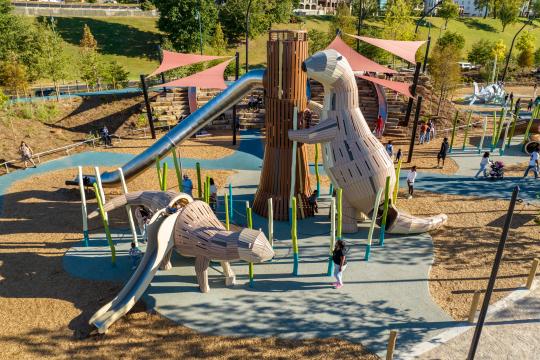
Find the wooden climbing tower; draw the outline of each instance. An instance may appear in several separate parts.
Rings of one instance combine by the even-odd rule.
[[[261,216],[267,216],[267,199],[272,197],[274,220],[288,220],[289,215],[292,155],[293,143],[288,138],[288,130],[293,128],[293,115],[295,106],[299,112],[298,120],[301,124],[301,115],[307,106],[306,88],[307,76],[301,69],[302,63],[308,56],[307,31],[274,30],[269,32],[269,39],[267,45],[267,69],[264,81],[265,97],[265,114],[266,140],[263,166],[259,186],[255,195],[253,210]],[[308,172],[308,164],[304,145],[298,143],[296,158],[296,176],[294,193],[297,198],[299,217],[305,217],[311,215],[308,210],[307,199],[311,194]]]

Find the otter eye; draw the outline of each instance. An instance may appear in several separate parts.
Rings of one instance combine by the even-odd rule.
[[[342,60],[342,56],[338,56],[337,58],[337,62],[338,61]]]

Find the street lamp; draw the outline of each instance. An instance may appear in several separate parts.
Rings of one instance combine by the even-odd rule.
[[[199,0],[198,3],[198,7],[196,17],[199,23],[200,42],[200,55],[203,55],[203,39],[202,28],[201,9],[201,1]]]
[[[507,56],[505,66],[502,77],[501,81],[504,82],[506,76],[507,70],[509,63],[514,44],[515,41],[520,32],[528,25],[532,24],[533,20],[531,17],[527,22],[525,22],[523,26],[518,30],[513,39]]]
[[[249,0],[246,12],[246,22],[245,47],[245,59],[246,65],[245,63],[246,74],[248,71],[248,55],[249,49],[248,51],[249,41],[249,20],[250,10],[252,2],[252,0]]]
[[[443,3],[443,0],[440,1],[434,5],[431,9],[421,16],[421,17],[417,22],[415,30],[415,34],[417,34],[419,25],[422,21],[422,20],[433,12],[437,7]]]
[[[363,0],[360,0],[359,3],[358,21],[357,30],[357,36],[360,36],[361,27],[362,27],[363,7]],[[356,51],[359,52],[360,50],[360,39],[357,39],[356,42]]]

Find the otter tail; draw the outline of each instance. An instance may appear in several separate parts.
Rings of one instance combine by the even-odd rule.
[[[425,218],[417,217],[401,211],[394,206],[390,205],[387,217],[386,232],[393,234],[417,234],[427,232],[438,229],[447,223],[448,217],[446,214],[441,214]]]

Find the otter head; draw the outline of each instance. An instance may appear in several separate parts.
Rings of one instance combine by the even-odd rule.
[[[265,261],[271,260],[274,256],[274,252],[264,233],[261,231],[245,228],[237,232],[238,238],[238,250],[239,258],[247,262],[259,263]]]
[[[302,65],[302,70],[307,72],[308,77],[321,83],[325,89],[331,89],[335,87],[338,82],[345,81],[350,81],[351,78],[354,83],[354,74],[347,60],[338,52],[332,49],[327,49],[316,53],[304,61]]]

